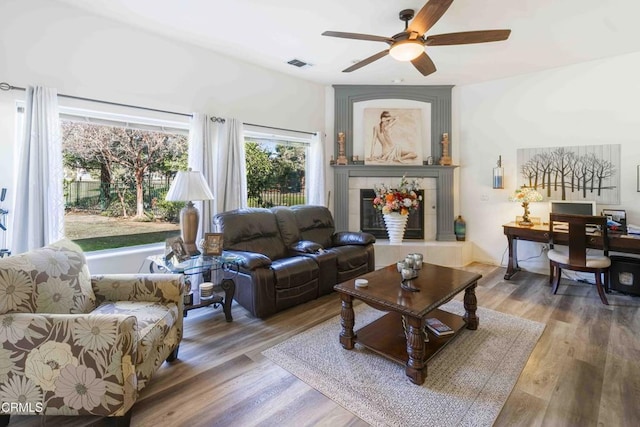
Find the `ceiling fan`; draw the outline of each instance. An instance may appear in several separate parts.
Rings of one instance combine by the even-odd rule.
[[[512,31],[508,29],[461,32],[428,36],[424,35],[442,16],[454,0],[429,0],[414,17],[414,9],[404,9],[399,14],[399,19],[405,22],[405,30],[391,37],[354,33],[331,31],[325,31],[321,35],[342,38],[384,42],[389,44],[389,48],[358,62],[342,71],[351,72],[371,63],[389,54],[395,59],[401,61],[410,61],[419,72],[426,76],[436,71],[435,65],[425,51],[425,46],[457,45],[498,41],[506,40]]]

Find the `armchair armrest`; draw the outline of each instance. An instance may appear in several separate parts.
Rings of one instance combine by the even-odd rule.
[[[183,307],[183,296],[185,289],[182,275],[176,274],[110,274],[106,275],[95,275],[91,276],[92,287],[96,296],[97,303],[99,304],[105,301],[143,301],[167,303],[171,302],[175,303],[179,307]]]
[[[75,314],[13,313],[0,315],[0,324],[5,325],[5,334],[0,335],[0,354],[7,357],[2,365],[3,384],[17,384],[29,380],[42,390],[41,403],[46,411],[64,410],[61,414],[95,415],[124,414],[135,401],[137,393],[137,378],[134,365],[138,356],[137,323],[135,316],[118,314],[108,315]],[[88,400],[75,398],[69,384],[85,381],[92,398]]]
[[[246,270],[254,270],[258,268],[264,268],[268,267],[272,264],[272,260],[268,257],[262,254],[254,252],[241,251],[231,250],[227,251],[226,249],[225,253],[239,257],[239,263],[242,268]]]
[[[375,243],[376,239],[373,235],[369,233],[359,232],[339,232],[332,235],[332,240],[333,246],[358,245],[364,246]]]

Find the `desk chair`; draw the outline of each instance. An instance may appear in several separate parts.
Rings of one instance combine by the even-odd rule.
[[[553,293],[557,292],[561,276],[562,269],[594,273],[598,293],[603,304],[608,305],[602,280],[602,274],[607,290],[609,285],[609,268],[612,262],[608,256],[608,239],[606,217],[602,216],[578,215],[550,213],[549,230],[549,247],[548,256],[550,263],[552,277]],[[587,245],[594,235],[587,235],[587,225],[595,225],[599,227],[602,238],[603,255],[595,255],[587,254]],[[560,233],[567,233],[566,229],[561,232],[553,226],[559,222],[568,224],[569,242],[568,251],[566,248],[558,249],[554,248],[554,237]]]

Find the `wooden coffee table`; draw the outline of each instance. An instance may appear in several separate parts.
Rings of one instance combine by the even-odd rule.
[[[355,342],[406,366],[405,373],[414,384],[422,384],[427,376],[427,361],[452,340],[463,327],[473,330],[478,329],[479,319],[476,314],[477,302],[475,292],[477,282],[482,276],[475,273],[424,263],[418,275],[413,281],[413,285],[421,290],[416,292],[401,289],[401,278],[395,264],[358,277],[368,279],[368,288],[356,288],[354,279],[338,284],[333,288],[340,294],[342,306],[340,342],[345,349],[353,349]],[[353,306],[353,299],[361,300],[372,307],[389,313],[354,333],[355,316]],[[455,334],[439,337],[428,331],[428,342],[425,342],[425,318],[436,317],[454,330]],[[465,316],[459,316],[437,309],[464,290]],[[406,329],[406,334],[403,325],[403,317]]]

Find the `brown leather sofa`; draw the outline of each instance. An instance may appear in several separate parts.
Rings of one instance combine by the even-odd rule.
[[[236,281],[235,300],[254,316],[263,318],[285,309],[309,301],[332,291],[335,284],[375,270],[374,236],[368,233],[352,232],[336,232],[332,215],[327,208],[321,206],[299,205],[291,207],[278,207],[270,209],[254,208],[233,210],[215,215],[213,221],[214,229],[224,235],[223,244],[225,252],[236,255],[241,259],[239,272]]]

